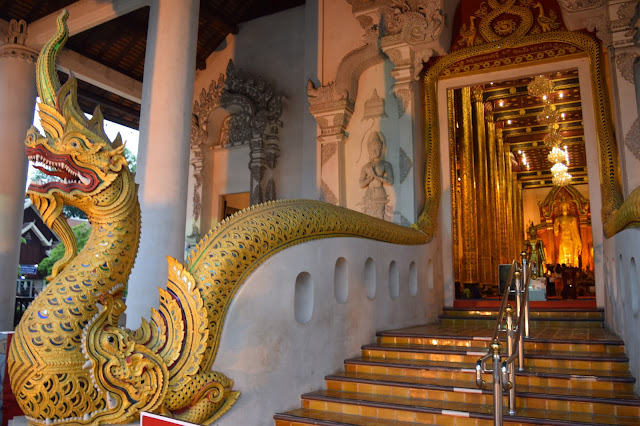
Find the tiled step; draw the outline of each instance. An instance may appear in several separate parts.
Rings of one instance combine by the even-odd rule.
[[[378,344],[457,346],[471,348],[489,348],[494,327],[486,324],[481,326],[466,327],[461,325],[455,326],[444,326],[440,323],[379,332],[377,332]],[[608,353],[609,354],[624,353],[624,342],[605,328],[537,328],[531,327],[530,336],[525,342],[525,350],[532,349],[555,351],[575,351],[584,352],[588,351]]]
[[[616,390],[631,392],[636,380],[627,372],[588,370],[573,368],[551,368],[538,367],[534,368],[525,368],[524,372],[516,371],[516,385],[547,386],[562,388],[579,388],[605,390],[611,391]],[[381,358],[359,357],[345,360],[345,371],[359,373],[428,378],[467,381],[475,381],[475,363],[459,363],[455,364],[446,362],[411,360],[388,360]],[[489,375],[485,374],[485,381],[491,381]]]
[[[378,395],[360,392],[346,392],[331,390],[323,390],[302,395],[303,407],[312,410],[322,410],[334,413],[340,413],[422,424],[452,424],[452,416],[456,425],[489,425],[493,423],[493,405],[445,401],[411,397]],[[633,415],[629,416],[622,413],[613,415],[607,414],[578,413],[562,411],[526,408],[517,408],[515,416],[509,416],[505,408],[503,415],[505,424],[566,425],[637,425],[638,417]]]
[[[327,389],[302,395],[302,408],[274,416],[277,426],[300,426],[311,425],[334,426],[406,426],[420,424],[459,425],[493,425],[493,397],[491,389],[478,389],[475,383],[475,367],[477,359],[486,354],[492,338],[496,309],[470,310],[446,309],[439,323],[379,332],[376,344],[363,345],[361,357],[344,360],[344,371],[325,377]],[[516,373],[516,415],[507,414],[507,393],[503,393],[504,425],[640,425],[640,398],[634,394],[635,378],[630,374],[623,340],[603,327],[603,311],[599,309],[567,310],[540,309],[531,311],[530,336],[525,342],[525,369]],[[492,382],[491,374],[483,374],[483,380]],[[500,335],[504,347],[504,333]]]
[[[355,373],[345,372],[326,376],[327,389],[339,391],[368,393],[377,395],[396,396],[437,400],[448,402],[461,402],[479,404],[493,404],[493,394],[489,389],[479,390],[474,381],[451,380],[430,378]],[[588,390],[581,387],[570,389],[544,386],[517,386],[517,407],[558,410],[562,409],[578,412],[640,416],[640,399],[634,395],[633,391],[614,391]],[[505,393],[503,405],[507,405],[508,401]]]
[[[589,310],[581,309],[567,310],[549,309],[533,310],[530,313],[530,319],[539,318],[559,318],[567,320],[574,319],[604,319],[604,309],[598,309]],[[445,308],[443,314],[448,317],[456,317],[460,318],[473,317],[491,317],[495,318],[497,315],[498,309],[478,309],[472,310],[460,308]]]
[[[591,318],[565,320],[560,318],[535,318],[530,318],[530,327],[534,328],[545,327],[543,328],[553,327],[564,328],[568,327],[593,328],[604,328],[604,321],[601,319],[589,319]],[[450,317],[443,315],[439,315],[439,322],[444,326],[459,326],[461,325],[466,327],[488,325],[494,326],[496,321],[496,317],[486,317],[482,316],[472,317]]]
[[[400,421],[395,419],[384,419],[376,417],[369,417],[357,415],[351,415],[340,413],[335,413],[324,411],[302,408],[285,413],[275,414],[276,426],[351,426],[412,426],[416,424],[413,421],[409,422]],[[433,421],[431,424],[436,425]]]
[[[362,347],[362,354],[366,357],[381,358],[391,360],[411,360],[436,361],[458,363],[473,363],[488,352],[486,348],[467,348],[458,346],[412,345],[382,344],[380,345],[366,345]],[[593,352],[549,351],[526,348],[525,353],[525,367],[561,367],[566,368],[572,365],[576,368],[588,370],[617,371],[628,371],[628,358],[624,353],[610,354]],[[506,352],[506,343],[503,348],[503,353]]]

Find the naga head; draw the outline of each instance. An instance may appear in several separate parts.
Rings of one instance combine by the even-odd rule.
[[[65,254],[53,267],[49,280],[53,279],[69,261],[77,255],[77,245],[73,233],[61,211],[65,204],[80,208],[91,218],[109,217],[115,219],[122,206],[130,206],[135,192],[133,181],[124,154],[124,146],[119,134],[112,143],[104,132],[102,112],[97,107],[91,119],[87,119],[77,102],[77,81],[72,74],[65,84],[61,85],[55,66],[57,56],[68,38],[68,29],[66,23],[69,14],[65,9],[57,19],[57,32],[42,49],[36,65],[36,79],[39,98],[38,113],[45,136],[32,126],[27,133],[25,148],[28,159],[34,163],[34,167],[53,178],[47,183],[32,182],[28,187],[27,194],[39,210],[44,221],[58,236],[65,245]]]
[[[58,29],[55,35],[43,48],[36,65],[37,88],[39,97],[38,112],[45,135],[40,134],[34,126],[28,131],[25,143],[27,156],[37,169],[56,179],[46,183],[32,182],[28,188],[28,194],[39,208],[44,201],[46,208],[40,209],[47,224],[51,226],[60,214],[63,204],[73,205],[85,211],[92,206],[98,204],[106,204],[113,200],[104,192],[124,173],[129,173],[124,153],[124,147],[119,134],[112,143],[103,130],[103,117],[98,107],[91,119],[87,119],[77,103],[77,81],[72,74],[65,84],[61,85],[55,66],[57,56],[68,37],[66,22],[69,13],[65,9],[58,19]]]

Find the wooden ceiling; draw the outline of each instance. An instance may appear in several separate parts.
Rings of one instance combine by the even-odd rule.
[[[494,120],[503,125],[504,142],[515,156],[518,163],[517,175],[524,188],[552,186],[550,169],[552,165],[547,158],[551,148],[543,143],[544,136],[550,131],[550,126],[541,124],[537,118],[544,105],[544,100],[528,95],[527,85],[534,79],[531,77],[491,83],[484,86],[484,100],[491,103],[494,113]],[[560,114],[564,114],[557,123],[559,132],[563,138],[562,146],[567,148],[569,155],[569,173],[573,175],[572,184],[587,183],[587,164],[585,151],[580,90],[577,70],[545,74],[554,84],[551,102]]]
[[[82,55],[139,81],[143,80],[146,37],[149,15],[149,7],[145,7],[71,37],[67,43],[66,47]],[[205,69],[206,59],[225,39],[229,33],[238,33],[238,24],[304,4],[305,0],[201,0],[198,34],[196,65],[198,69]],[[84,82],[79,81],[79,103],[85,112],[92,112],[96,105],[100,104],[105,118],[132,128],[138,128],[140,109],[140,105]],[[24,19],[28,24],[76,2],[75,0],[0,0],[0,19],[7,21],[11,19]],[[61,81],[65,80],[67,76],[61,76]]]

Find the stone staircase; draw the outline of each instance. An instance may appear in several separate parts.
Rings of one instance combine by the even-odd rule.
[[[495,323],[496,309],[469,310],[450,308],[445,310],[438,324],[379,332],[376,344],[362,346],[361,357],[345,360],[344,371],[326,376],[326,389],[302,394],[302,408],[274,415],[275,426],[323,425],[328,426],[364,425],[371,426],[406,426],[418,424],[453,425],[493,425],[493,402],[490,382],[487,390],[479,390],[475,383],[475,362],[487,351]],[[604,327],[603,311],[598,309],[560,310],[532,310],[530,338],[525,342],[525,371],[516,374],[517,412],[512,416],[507,413],[507,393],[503,397],[504,424],[567,425],[640,425],[640,398],[634,394],[635,378],[630,374],[623,341]],[[492,382],[491,374],[484,374],[484,381]]]

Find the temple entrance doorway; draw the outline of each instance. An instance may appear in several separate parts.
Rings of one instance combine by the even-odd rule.
[[[450,175],[442,177],[442,230],[445,234],[443,250],[452,252],[450,264],[444,263],[445,282],[450,284],[449,298],[461,306],[468,300],[497,300],[501,294],[500,265],[508,264],[525,249],[536,263],[537,278],[530,288],[532,301],[582,306],[587,302],[594,306],[602,283],[602,264],[596,261],[602,254],[602,225],[599,206],[601,202],[595,125],[589,68],[585,57],[519,69],[501,70],[463,77],[442,79],[438,86],[438,109],[448,113],[439,115],[441,162]]]

